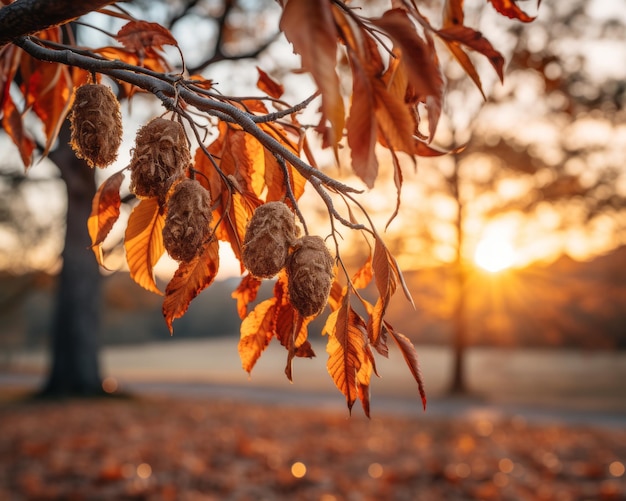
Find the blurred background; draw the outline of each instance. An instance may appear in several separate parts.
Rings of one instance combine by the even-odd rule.
[[[194,300],[171,337],[161,316],[161,298],[136,286],[123,267],[122,229],[114,230],[105,248],[109,271],[88,265],[78,278],[89,283],[88,297],[67,296],[65,287],[77,287],[63,271],[81,251],[92,258],[84,238],[85,211],[67,210],[69,199],[77,203],[75,178],[58,151],[25,173],[17,151],[4,133],[0,133],[0,398],[0,425],[11,433],[0,440],[0,462],[8,468],[0,477],[0,496],[9,499],[427,499],[626,499],[626,166],[626,1],[580,0],[541,3],[536,21],[525,25],[496,15],[489,5],[466,4],[466,23],[482,31],[506,58],[505,82],[501,85],[486,61],[476,58],[487,101],[457,64],[440,51],[450,91],[435,147],[460,150],[459,154],[425,159],[404,168],[403,206],[383,236],[403,271],[417,308],[398,295],[390,306],[388,321],[416,345],[429,398],[427,411],[422,413],[416,386],[398,351],[376,363],[382,378],[372,381],[372,421],[365,421],[356,407],[348,420],[344,400],[326,373],[322,321],[313,322],[308,333],[318,357],[295,361],[293,385],[283,375],[285,351],[272,343],[250,376],[241,369],[237,351],[239,320],[231,294],[240,281],[238,265],[224,246],[219,280]],[[254,92],[257,65],[285,84],[287,100],[297,102],[313,89],[308,76],[291,72],[300,64],[276,29],[281,10],[275,2],[259,0],[131,2],[127,8],[169,27],[179,41],[190,72],[203,72],[225,95]],[[90,193],[108,175],[126,165],[136,128],[160,111],[153,99],[138,95],[124,109],[125,140],[118,164],[79,185],[79,193]],[[381,176],[364,201],[378,227],[384,228],[395,206],[392,168],[381,161]],[[16,397],[42,390],[46,395],[135,395],[140,399],[16,403]],[[314,194],[306,193],[302,208],[322,235],[329,231]],[[344,260],[357,268],[367,256],[359,241],[346,234]],[[85,45],[100,46],[112,43],[103,33],[79,24],[76,34]],[[114,33],[119,28],[109,17],[89,15],[83,21]],[[166,259],[158,265],[159,284],[164,286],[174,267]],[[65,370],[74,363],[66,360],[93,360],[88,371]],[[328,172],[355,183],[346,167],[339,172],[329,161]],[[437,20],[439,2],[427,2],[430,20]],[[259,301],[272,295],[270,282],[262,287]],[[86,321],[71,319],[74,310],[88,314]],[[132,209],[132,200],[122,206],[122,220]],[[91,196],[84,196],[83,208],[90,209]]]

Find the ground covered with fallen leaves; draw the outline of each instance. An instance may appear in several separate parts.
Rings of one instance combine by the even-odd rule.
[[[428,413],[415,417],[401,417],[381,414],[369,420],[361,416],[316,409],[187,398],[161,398],[151,397],[45,401],[3,400],[0,404],[0,499],[5,500],[284,500],[347,501],[412,500],[626,500],[626,429],[534,424],[519,416],[495,421],[486,418],[428,417]]]

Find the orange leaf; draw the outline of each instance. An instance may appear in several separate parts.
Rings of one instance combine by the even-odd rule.
[[[245,318],[247,314],[247,307],[249,303],[255,300],[262,281],[250,274],[246,274],[241,281],[239,285],[231,295],[232,298],[237,300],[237,310],[241,319]]]
[[[514,0],[489,0],[489,1],[499,13],[509,18],[513,19],[517,19],[523,22],[531,22],[536,18],[528,15],[519,8]]]
[[[100,265],[103,266],[103,261],[101,245],[104,240],[119,217],[121,201],[119,189],[124,178],[124,171],[119,171],[104,181],[97,191],[92,201],[92,208],[87,225],[92,244],[92,248]]]
[[[169,330],[173,333],[172,321],[183,315],[187,310],[192,300],[203,290],[213,282],[218,271],[219,265],[219,245],[217,239],[212,239],[194,259],[189,262],[181,262],[173,277],[168,284],[166,288],[164,301],[162,307],[162,312]]]
[[[443,27],[445,28],[456,25],[461,26],[464,24],[464,15],[463,6],[464,0],[446,0],[443,11]]]
[[[163,45],[167,45],[178,46],[177,41],[167,29],[157,23],[142,21],[130,21],[119,30],[115,37],[126,48],[140,54],[154,52],[155,49],[161,50]]]
[[[260,303],[255,307],[241,323],[240,332],[240,340],[238,346],[238,350],[242,363],[243,369],[250,373],[262,353],[268,345],[274,333],[276,298],[271,298]]]
[[[295,53],[300,54],[303,68],[310,72],[322,96],[322,121],[328,119],[331,124],[330,144],[335,148],[342,136],[344,124],[344,104],[340,91],[339,80],[336,70],[337,34],[330,3],[326,1],[294,0],[289,0],[284,8],[280,23],[280,29],[292,45]],[[324,123],[320,123],[321,129],[325,129]]]
[[[402,334],[394,331],[394,329],[385,321],[385,327],[392,336],[399,348],[413,376],[417,383],[424,410],[426,409],[427,399],[423,379],[419,365],[417,353],[414,346],[408,338]]]
[[[257,87],[268,95],[274,98],[278,99],[283,95],[284,91],[284,86],[276,81],[270,77],[267,73],[257,66],[256,68],[259,74],[259,77],[257,81]]]
[[[165,218],[161,213],[157,197],[140,201],[130,214],[125,235],[124,245],[126,253],[126,259],[129,267],[131,278],[142,287],[158,294],[162,294],[156,285],[154,277],[153,269],[164,252],[162,233]]]
[[[362,266],[354,275],[352,278],[352,283],[356,289],[364,289],[371,281],[373,277],[372,257],[373,256],[369,255],[367,260]]]
[[[327,369],[336,386],[345,395],[348,408],[351,409],[359,394],[359,379],[364,381],[365,372],[358,379],[357,374],[361,369],[362,365],[367,362],[366,348],[367,338],[365,323],[352,308],[349,301],[350,295],[347,293],[340,308],[328,317],[334,317],[330,331],[326,350],[329,356],[327,363]]]

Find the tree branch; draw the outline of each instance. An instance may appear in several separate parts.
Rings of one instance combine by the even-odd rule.
[[[245,131],[258,140],[268,151],[281,156],[292,165],[307,179],[315,178],[328,187],[342,193],[360,193],[361,191],[339,182],[303,161],[300,157],[264,131],[255,122],[255,116],[242,110],[231,104],[201,96],[186,87],[180,75],[162,74],[127,64],[117,60],[111,62],[96,55],[90,56],[86,52],[78,53],[68,48],[59,50],[50,49],[36,43],[28,37],[21,37],[13,40],[14,43],[35,58],[46,61],[59,63],[105,74],[115,79],[129,83],[149,92],[161,99],[168,110],[172,108],[172,99],[178,97],[199,110],[223,120],[238,124]]]
[[[115,0],[87,0],[79,2],[72,0],[20,0],[0,8],[0,48],[18,37],[34,33],[53,26],[63,24],[110,4],[115,3]]]

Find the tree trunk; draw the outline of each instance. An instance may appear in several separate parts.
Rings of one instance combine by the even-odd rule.
[[[465,359],[467,344],[466,299],[466,271],[462,263],[457,263],[454,271],[457,290],[457,302],[454,313],[453,320],[453,356],[452,379],[450,389],[450,394],[466,394],[468,391],[466,384],[465,371]]]
[[[99,349],[98,334],[100,321],[101,277],[98,265],[90,248],[90,240],[87,229],[87,222],[91,209],[91,202],[96,190],[95,172],[75,156],[69,145],[69,127],[67,121],[59,136],[59,147],[49,155],[59,168],[67,189],[68,204],[66,220],[67,225],[63,255],[63,264],[59,279],[52,329],[52,355],[51,370],[46,384],[42,391],[43,395],[84,396],[102,394],[98,354]]]
[[[450,389],[450,394],[464,394],[468,392],[465,375],[465,358],[467,343],[467,325],[466,318],[467,272],[463,257],[464,238],[463,217],[464,205],[460,194],[459,177],[460,162],[458,156],[454,155],[454,171],[449,180],[451,191],[457,206],[457,215],[455,223],[457,238],[454,267],[454,277],[457,293],[452,325],[453,331],[453,355],[452,378]]]

